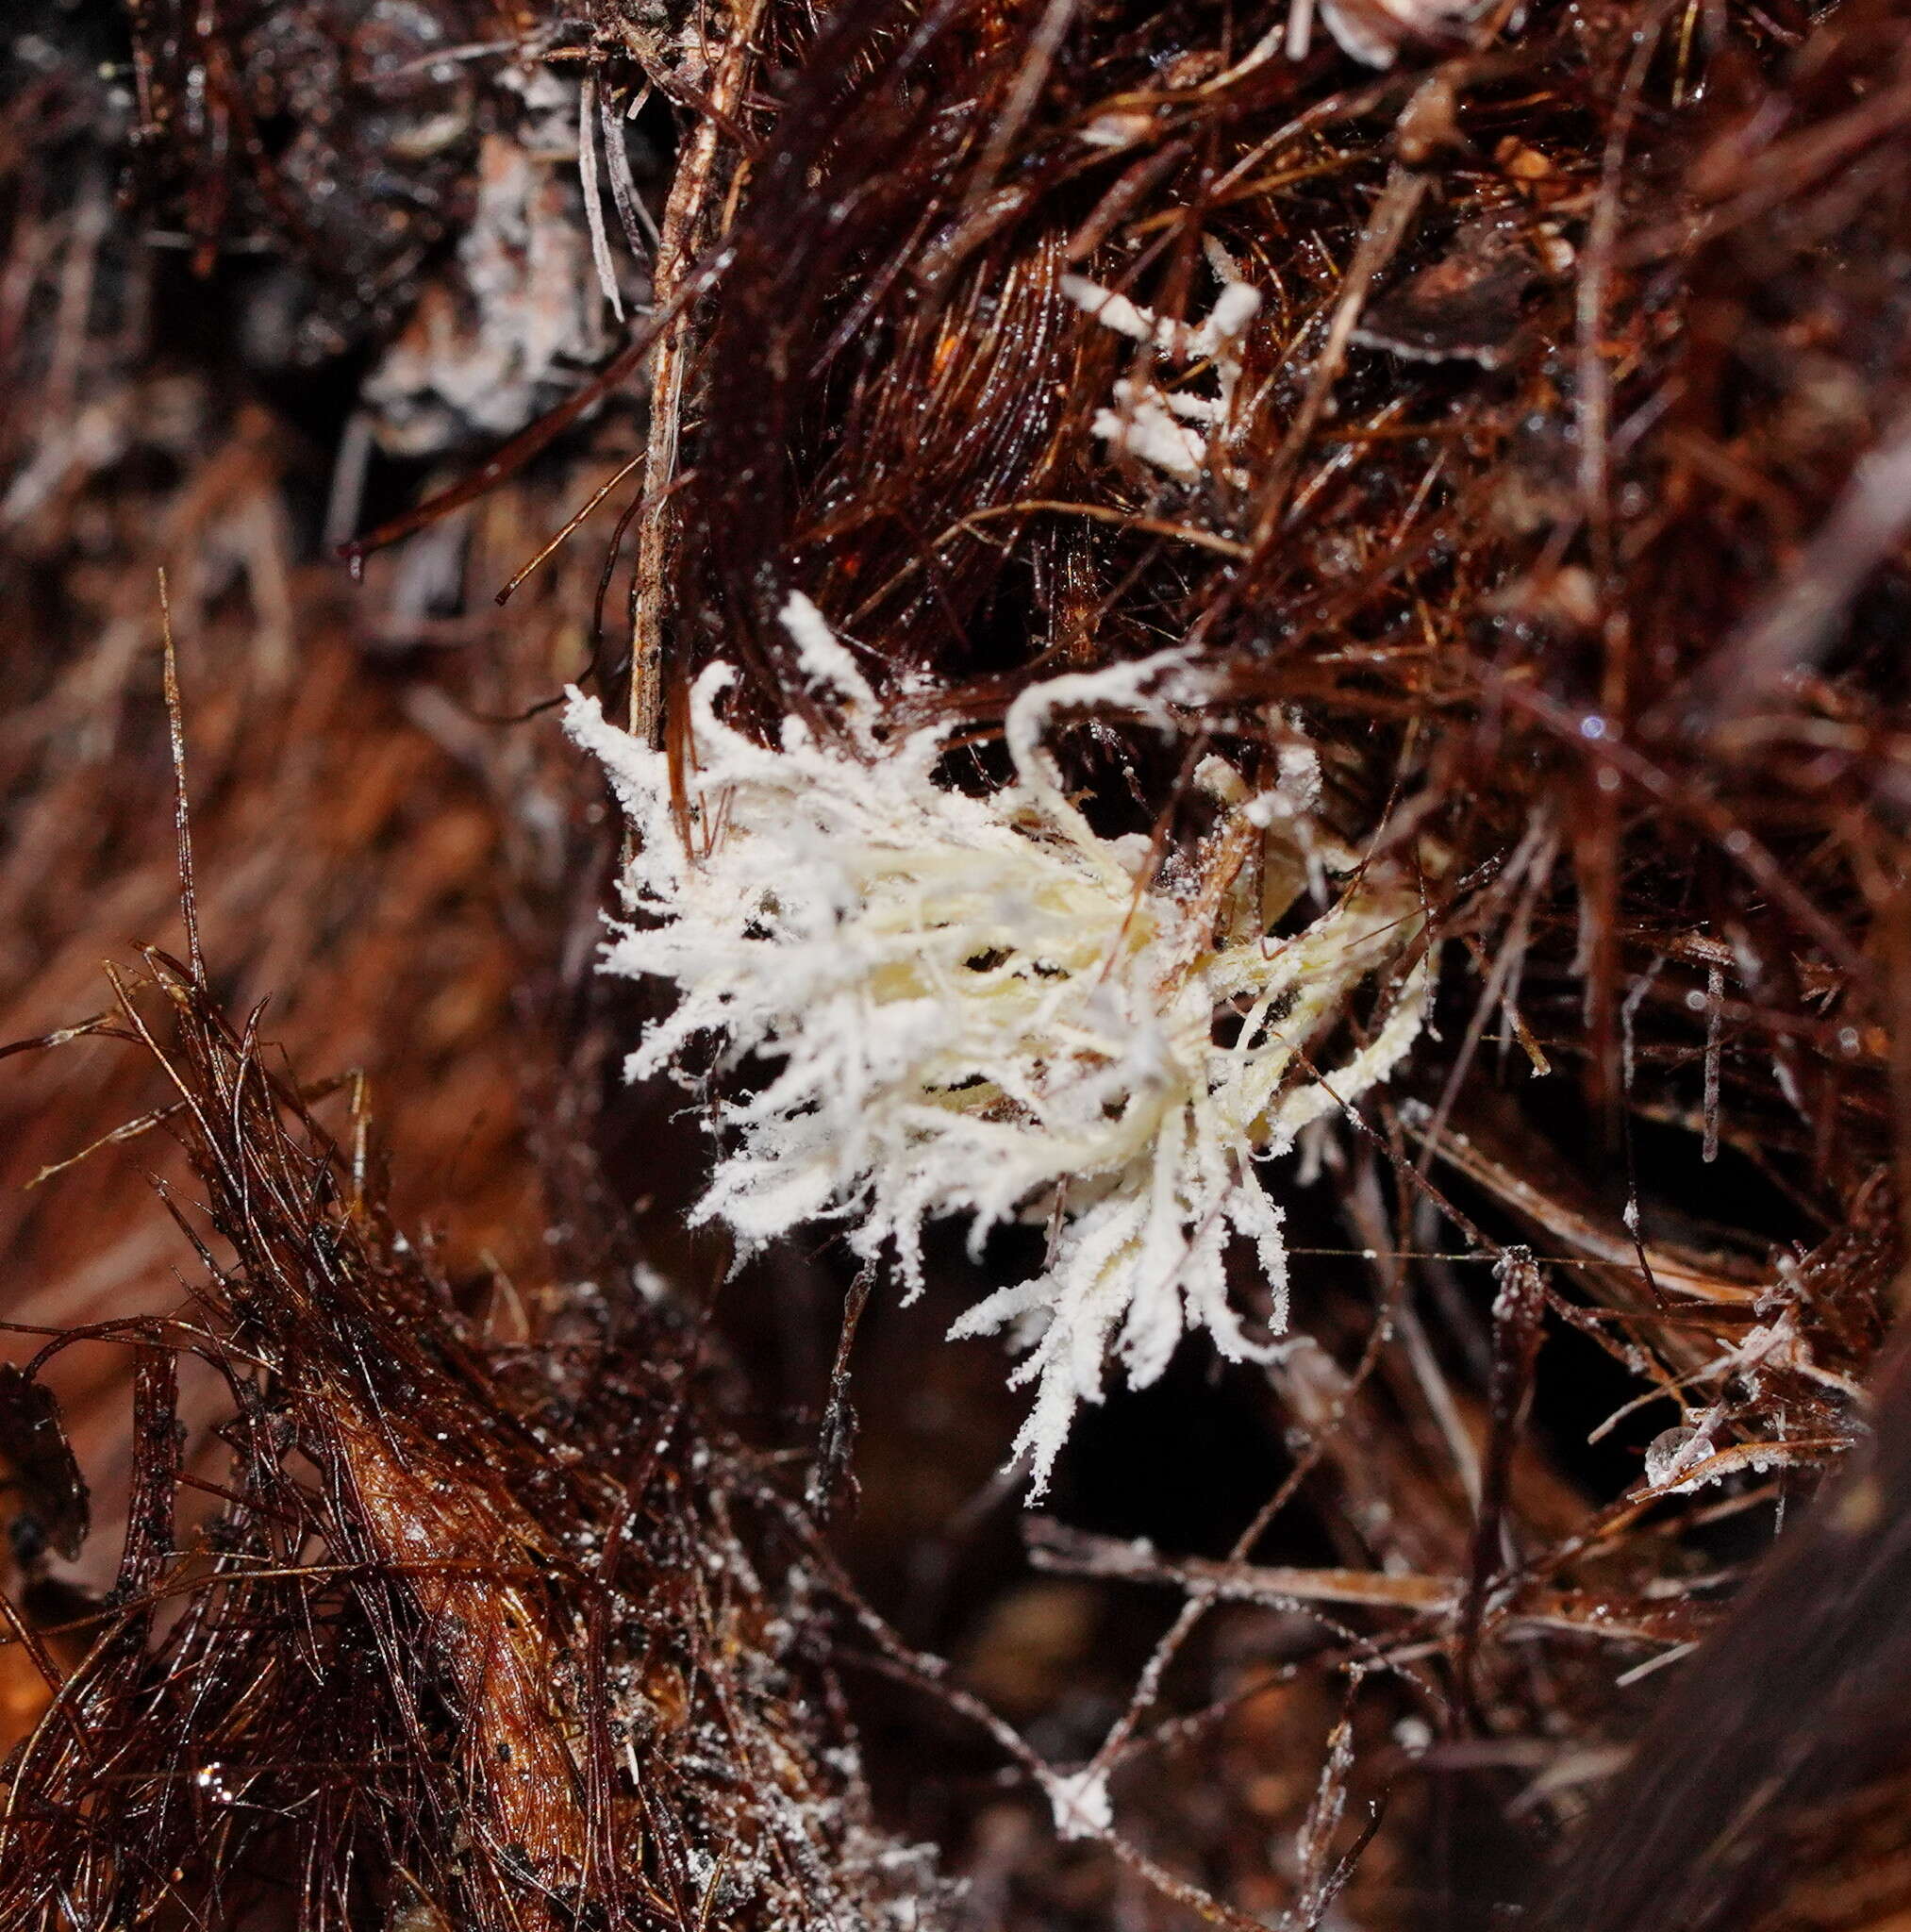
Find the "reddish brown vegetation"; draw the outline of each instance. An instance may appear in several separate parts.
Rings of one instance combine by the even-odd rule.
[[[1905,624],[1911,619],[1911,12],[1888,0],[1536,0],[1377,71],[1269,42],[1287,8],[759,0],[729,9],[155,1],[75,14],[15,44],[1,165],[10,705],[0,729],[4,1037],[34,1040],[100,1008],[99,959],[181,941],[156,573],[168,570],[183,682],[205,970],[148,952],[91,1035],[6,1063],[1,1206],[15,1373],[0,1392],[15,1512],[0,1922],[527,1925],[853,1921],[956,1909],[882,1834],[935,1837],[980,1922],[1473,1924],[1511,1898],[1564,1927],[1881,1927],[1911,1907],[1902,1814],[1906,1406],[1878,1365],[1896,1314],[1908,1109]],[[635,1027],[587,971],[609,843],[592,784],[529,708],[589,667],[644,727],[680,734],[685,677],[714,655],[744,663],[762,715],[803,704],[773,614],[802,588],[896,699],[989,724],[1029,675],[1189,642],[1225,669],[1230,751],[1251,763],[1250,700],[1297,715],[1322,748],[1338,826],[1418,865],[1445,959],[1439,1037],[1290,1208],[1301,1349],[1280,1365],[1113,1399],[1076,1445],[1025,1552],[992,1472],[1014,1428],[992,1359],[936,1341],[963,1287],[918,1322],[872,1304],[844,1391],[828,1377],[840,1292],[828,1255],[787,1254],[723,1291],[675,1223],[700,1158],[693,1127],[606,1073]],[[1231,429],[1189,482],[1120,455],[1091,426],[1120,378],[1201,384],[1085,314],[1065,274],[1199,320],[1229,274],[1260,289]],[[1108,815],[1179,837],[1177,764],[1105,733],[1078,765]],[[1111,1774],[1113,1833],[1058,1845],[1040,1783],[1088,1761]],[[350,586],[323,543],[440,494]],[[630,475],[499,610],[491,596],[623,470]],[[600,341],[595,259],[606,251],[633,328]],[[843,1744],[856,1711],[881,1775],[873,1812]],[[94,1495],[84,1510],[44,1388],[56,1391]],[[357,1151],[374,1111],[390,1132],[391,1192]],[[602,172],[576,185],[579,99]],[[135,1124],[31,1194],[37,1171]]]

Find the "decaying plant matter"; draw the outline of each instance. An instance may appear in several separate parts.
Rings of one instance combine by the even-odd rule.
[[[84,1016],[92,959],[159,933],[176,904],[154,594],[164,563],[179,627],[208,968],[152,952],[120,1015],[180,1085],[80,1091],[90,1038],[14,1060],[30,1171],[174,1107],[6,1214],[34,1288],[0,1419],[19,1491],[3,1893],[19,1921],[234,1923],[256,1897],[304,1924],[849,1923],[965,1912],[976,1925],[1472,1926],[1857,1932],[1904,1913],[1903,1380],[1883,1367],[1903,1300],[1911,389],[1911,14],[1901,0],[1277,1],[1244,13],[1185,0],[733,0],[718,4],[100,0],[14,49],[6,193],[4,569],[28,641],[4,758],[9,1038]],[[1302,948],[1342,891],[1398,900],[1397,935],[1317,987],[1260,1107],[1221,1124],[1216,1198],[1159,1200],[1153,1254],[1198,1255],[1200,1307],[1127,1336],[1136,1382],[1036,1440],[1051,1518],[1002,1476],[1023,1419],[990,1347],[941,1337],[965,1307],[1067,1278],[1092,1216],[1168,1158],[1184,1108],[1137,1108],[1140,1045],[1193,977],[1131,968],[1176,921],[1216,958]],[[1184,1326],[1267,1317],[1282,1286],[1239,1183],[1275,1108],[1333,1094],[1278,1174],[1290,1327],[1279,1349],[1172,1348]],[[638,826],[623,983],[589,972],[613,862],[599,777],[534,705],[584,686]],[[385,1055],[398,1183],[449,1228],[406,1246],[352,1152],[353,1063]],[[951,843],[1039,874],[1075,918],[923,908]],[[203,1272],[181,1305],[134,1221],[134,1156],[174,1133],[191,1161],[164,1182]],[[906,1049],[893,1079],[832,1079],[823,1008],[851,995]],[[1200,982],[1180,1061],[1263,1045],[1252,986]],[[605,1074],[633,1046],[655,1073],[701,1027],[717,1036],[705,1108]],[[99,1321],[138,1372],[74,1381],[57,1329]],[[688,1231],[716,1159],[714,1204],[762,1248],[739,1269]],[[295,1075],[234,1018],[268,990],[290,1001]],[[889,1238],[924,1307],[900,1312],[856,1267]],[[1085,1336],[1060,1395],[1090,1393],[1132,1297]],[[59,1388],[93,1492],[89,1538],[50,1393]],[[973,1257],[934,1228],[945,1212],[1003,1224]],[[354,537],[358,590],[324,562]]]
[[[934,1921],[936,1882],[928,1864],[876,1836],[847,1740],[830,1734],[803,1635],[817,1580],[798,1562],[768,1591],[751,1557],[746,1524],[766,1512],[767,1480],[700,1432],[694,1338],[661,1336],[641,1301],[586,1325],[578,1294],[557,1332],[493,1335],[457,1311],[451,1285],[392,1223],[368,1177],[362,1116],[342,1145],[317,1124],[251,1024],[234,1025],[209,999],[202,971],[150,952],[137,980],[116,979],[112,1031],[153,1055],[176,1092],[159,1123],[182,1141],[201,1200],[166,1199],[206,1271],[182,1312],[91,1329],[134,1357],[134,1489],[119,1570],[102,1605],[69,1624],[84,1651],[12,1761],[0,1907],[5,1923],[133,1924],[180,1896],[232,1919],[295,1886],[307,1924],[351,1925],[371,1912],[474,1926],[613,1923],[683,1923],[713,1912],[777,1924]],[[216,1513],[189,1535],[175,1516],[183,1467],[176,1365],[187,1355],[211,1365],[226,1391]]]

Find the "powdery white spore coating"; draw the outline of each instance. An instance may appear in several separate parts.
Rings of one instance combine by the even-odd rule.
[[[691,691],[687,839],[673,811],[667,758],[606,722],[596,702],[572,691],[567,729],[604,763],[640,842],[622,887],[629,915],[604,955],[607,971],[673,981],[679,1002],[627,1058],[632,1079],[671,1068],[700,1035],[717,1041],[723,1066],[752,1058],[773,1070],[761,1089],[717,1108],[723,1147],[695,1219],[725,1222],[745,1251],[817,1220],[841,1220],[859,1259],[891,1255],[910,1298],[922,1289],[922,1229],[934,1217],[966,1218],[972,1253],[1002,1222],[1034,1220],[1052,1228],[1047,1266],[970,1308],[952,1335],[1012,1329],[1028,1355],[1011,1379],[1038,1391],[1017,1444],[1041,1494],[1078,1403],[1097,1401],[1110,1356],[1138,1388],[1158,1378],[1186,1330],[1203,1327],[1229,1359],[1267,1359],[1279,1344],[1251,1340],[1228,1301],[1224,1253],[1235,1235],[1253,1242],[1272,1297],[1271,1334],[1286,1328],[1287,1272],[1281,1213],[1255,1173],[1310,1122],[1351,1103],[1397,1066],[1420,1031],[1431,971],[1424,956],[1406,974],[1377,1029],[1338,1068],[1312,1074],[1302,1058],[1360,984],[1417,939],[1422,917],[1411,893],[1372,874],[1291,939],[1267,939],[1270,899],[1244,912],[1249,842],[1291,903],[1310,868],[1290,829],[1312,804],[1313,760],[1286,760],[1281,801],[1238,797],[1194,865],[1157,879],[1146,840],[1102,838],[1062,791],[1044,740],[1056,712],[1115,709],[1172,728],[1172,701],[1195,694],[1178,654],[1036,685],[1017,698],[1005,722],[1013,782],[979,797],[939,781],[952,725],[885,737],[874,694],[813,606],[797,595],[783,612],[806,675],[840,708],[842,741],[824,744],[794,715],[770,748],[727,725],[718,708],[735,673],[714,664]]]

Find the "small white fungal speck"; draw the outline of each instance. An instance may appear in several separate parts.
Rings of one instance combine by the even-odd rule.
[[[1112,1806],[1105,1773],[1091,1766],[1071,1774],[1050,1774],[1044,1781],[1057,1835],[1066,1840],[1094,1838],[1107,1831],[1112,1824]]]
[[[922,1229],[930,1218],[966,1218],[974,1253],[996,1225],[1016,1219],[1050,1228],[1046,1265],[971,1307],[951,1333],[1009,1331],[1028,1355],[1012,1378],[1038,1391],[1018,1444],[1040,1494],[1078,1404],[1097,1401],[1111,1356],[1138,1388],[1160,1376],[1184,1332],[1203,1327],[1227,1358],[1267,1359],[1280,1344],[1251,1340],[1229,1303],[1224,1254],[1234,1236],[1253,1242],[1271,1298],[1271,1332],[1286,1328],[1287,1269],[1281,1214],[1256,1169],[1392,1073],[1421,1029],[1432,956],[1415,958],[1367,1037],[1335,1065],[1311,1058],[1354,991],[1411,949],[1424,924],[1418,899],[1399,875],[1371,864],[1328,909],[1287,939],[1269,935],[1316,873],[1352,862],[1307,821],[1255,812],[1233,769],[1203,770],[1220,819],[1192,862],[1155,877],[1146,841],[1102,838],[1062,790],[1044,740],[1057,712],[1120,709],[1169,729],[1173,700],[1198,694],[1179,656],[1050,680],[1023,691],[1004,721],[1013,781],[983,797],[951,789],[939,775],[954,723],[889,736],[854,658],[800,595],[782,613],[807,677],[839,705],[843,737],[829,744],[790,716],[774,749],[747,739],[718,714],[732,671],[712,665],[692,690],[685,828],[673,814],[666,756],[608,724],[595,702],[572,693],[568,729],[604,763],[641,841],[623,885],[629,918],[605,951],[607,971],[673,981],[679,1002],[628,1057],[633,1079],[673,1067],[698,1036],[715,1041],[723,1066],[752,1058],[771,1069],[763,1086],[717,1108],[723,1146],[696,1218],[727,1223],[744,1251],[822,1218],[842,1221],[857,1257],[891,1257],[910,1297],[922,1289]],[[1319,779],[1311,756],[1284,761],[1280,790],[1291,814],[1308,813]]]

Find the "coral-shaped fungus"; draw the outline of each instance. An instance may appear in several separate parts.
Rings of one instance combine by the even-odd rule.
[[[1063,791],[1043,738],[1057,712],[1120,709],[1165,728],[1201,683],[1178,654],[1031,686],[1005,720],[1013,781],[978,796],[947,782],[948,723],[888,733],[870,685],[813,606],[796,595],[782,614],[809,681],[840,704],[841,741],[825,744],[800,717],[785,717],[777,748],[756,743],[718,715],[734,672],[713,664],[692,689],[686,826],[673,812],[667,757],[607,723],[594,700],[572,693],[569,730],[604,762],[640,840],[623,888],[630,918],[606,949],[607,971],[673,981],[680,1000],[628,1058],[633,1079],[676,1064],[697,1036],[714,1038],[725,1066],[752,1058],[771,1070],[764,1085],[717,1108],[724,1146],[696,1217],[727,1223],[746,1250],[818,1219],[840,1219],[865,1262],[890,1250],[909,1296],[922,1288],[922,1228],[931,1217],[967,1216],[973,1252],[995,1225],[1020,1219],[1050,1229],[1045,1266],[967,1310],[952,1335],[1014,1328],[1028,1356],[1013,1378],[1039,1391],[1017,1443],[1041,1492],[1078,1403],[1099,1399],[1106,1357],[1118,1355],[1135,1387],[1157,1378],[1188,1328],[1205,1327],[1226,1357],[1262,1359],[1279,1343],[1252,1340],[1228,1300],[1225,1257],[1233,1234],[1253,1242],[1270,1292],[1269,1334],[1286,1328],[1284,1218],[1256,1174],[1310,1123],[1349,1105],[1395,1068],[1421,1030],[1432,968],[1421,947],[1368,1035],[1330,1069],[1311,1058],[1365,979],[1416,949],[1425,923],[1418,899],[1398,875],[1354,862],[1314,822],[1319,763],[1304,744],[1288,746],[1276,788],[1255,796],[1220,758],[1200,768],[1219,820],[1192,858],[1158,868],[1146,837],[1102,837]],[[1290,936],[1271,937],[1271,925],[1335,870],[1354,877],[1334,904]]]

